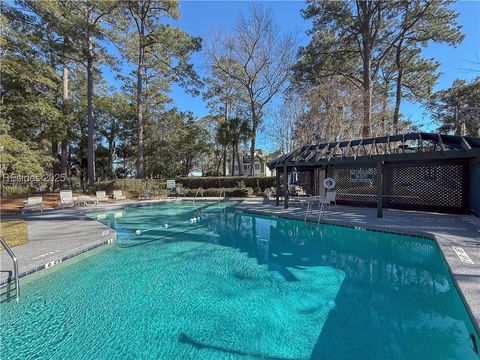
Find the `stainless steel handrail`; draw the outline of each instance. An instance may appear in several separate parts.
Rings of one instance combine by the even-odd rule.
[[[192,202],[195,203],[195,201],[200,191],[204,189],[201,187],[199,187],[196,192],[194,198]],[[202,192],[202,196],[203,198],[203,194]]]
[[[18,260],[17,258],[11,249],[1,236],[0,238],[0,242],[12,260],[13,261],[14,269],[13,273],[14,272],[16,292],[16,300],[18,301],[20,293],[19,286],[19,278],[18,273],[19,275],[18,266]]]
[[[225,189],[223,186],[222,189],[221,189],[219,197],[217,203],[219,203],[221,201],[222,197],[222,192],[223,194],[224,199],[225,197]]]

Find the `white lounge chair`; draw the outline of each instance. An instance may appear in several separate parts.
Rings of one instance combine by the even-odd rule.
[[[179,186],[178,185],[175,189],[174,195],[177,197],[179,196],[184,197],[186,196],[186,194],[183,188],[184,187]]]
[[[169,196],[175,196],[176,184],[175,180],[167,180],[166,183],[166,187],[168,191],[169,189]]]
[[[85,206],[90,203],[91,204],[98,205],[98,200],[95,198],[90,196],[82,195],[77,197],[76,198],[75,196],[74,201],[76,205]]]
[[[71,190],[61,190],[60,193],[60,197],[61,207],[63,208],[69,206],[76,206],[77,204],[74,198]]]
[[[43,197],[41,196],[37,196],[33,197],[28,197],[28,198],[23,207],[21,211],[22,214],[26,213],[29,210],[39,210],[43,213]]]
[[[332,210],[331,209],[331,203],[334,203],[336,206],[336,191],[332,191],[328,190],[326,193],[325,197],[319,197],[318,199],[319,205],[321,209],[325,210],[325,207],[328,206],[328,211]]]
[[[96,197],[97,203],[100,202],[107,202],[109,201],[108,196],[107,196],[105,191],[96,191]]]
[[[175,189],[176,185],[176,184],[175,180],[167,180],[166,183],[166,188],[169,190]]]
[[[138,197],[138,200],[150,200],[152,199],[152,195],[150,191],[148,190],[143,190],[143,194]]]
[[[114,190],[113,193],[113,197],[114,201],[122,200],[126,200],[126,198],[123,194],[121,190]]]

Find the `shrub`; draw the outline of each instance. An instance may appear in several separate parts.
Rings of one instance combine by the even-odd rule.
[[[225,197],[247,197],[253,195],[253,189],[249,187],[244,188],[225,188]],[[203,197],[219,197],[222,190],[222,188],[208,188],[203,191]],[[185,189],[185,193],[187,197],[194,197],[198,189]]]
[[[212,188],[235,188],[243,186],[253,188],[259,188],[263,191],[267,188],[275,186],[275,177],[236,177],[190,177],[178,178],[176,179],[177,183],[182,184],[183,188],[196,189],[200,187],[205,189]],[[240,182],[243,183],[242,186],[238,186]]]
[[[11,197],[26,196],[34,192],[34,188],[33,188],[29,186],[2,186],[1,189],[1,196],[4,197]]]
[[[109,194],[113,193],[113,190],[121,190],[127,198],[137,198],[142,195],[144,190],[149,190],[154,196],[166,196],[167,193],[165,181],[157,179],[116,179],[118,180],[103,181],[92,184],[87,190],[87,192],[93,195],[98,191],[102,190]]]
[[[210,197],[214,197],[219,196],[222,188],[225,188],[225,195],[228,197],[244,197],[251,196],[254,192],[252,187],[256,188],[255,192],[260,193],[266,188],[273,186],[275,179],[272,177],[255,177],[251,178],[239,177],[190,177],[186,178],[180,178],[176,180],[177,184],[181,186],[185,189],[186,196],[191,197],[195,196],[196,192],[199,187],[206,189],[203,196]],[[166,180],[154,179],[118,179],[113,180],[97,182],[88,187],[87,193],[94,195],[96,191],[104,190],[109,195],[115,190],[122,190],[127,198],[136,198],[142,195],[144,190],[149,190],[154,196],[165,196],[169,193],[166,187]]]

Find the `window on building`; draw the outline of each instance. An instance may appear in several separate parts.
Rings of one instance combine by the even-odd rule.
[[[255,170],[260,170],[260,165],[261,164],[257,163],[255,165]]]
[[[249,167],[246,163],[244,166],[243,164],[243,169],[246,170],[250,169],[249,168]]]

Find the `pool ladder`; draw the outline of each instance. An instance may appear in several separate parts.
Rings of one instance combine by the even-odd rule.
[[[222,197],[224,200],[225,196],[225,189],[223,186],[221,189],[217,203],[219,203],[222,199]],[[222,193],[223,194],[223,198],[222,195]]]
[[[305,213],[304,222],[306,222],[308,218],[308,216],[312,214],[313,213],[313,209],[314,201],[308,201],[307,203],[307,207]],[[319,214],[317,222],[317,225],[319,225],[321,220],[322,216],[327,214],[326,210],[326,206],[325,203],[321,202],[319,204],[320,206],[319,210]]]
[[[17,302],[18,302],[20,294],[19,283],[18,258],[17,260],[17,258],[11,249],[1,236],[0,238],[0,242],[3,247],[11,259],[13,263],[13,273],[15,285],[16,298]],[[5,294],[9,294],[11,290],[9,288]],[[7,288],[10,284],[10,280],[7,284]]]
[[[202,198],[203,196],[203,188],[201,187],[199,187],[196,192],[194,198],[192,202],[194,205],[196,198],[197,200],[197,198],[200,193]]]

